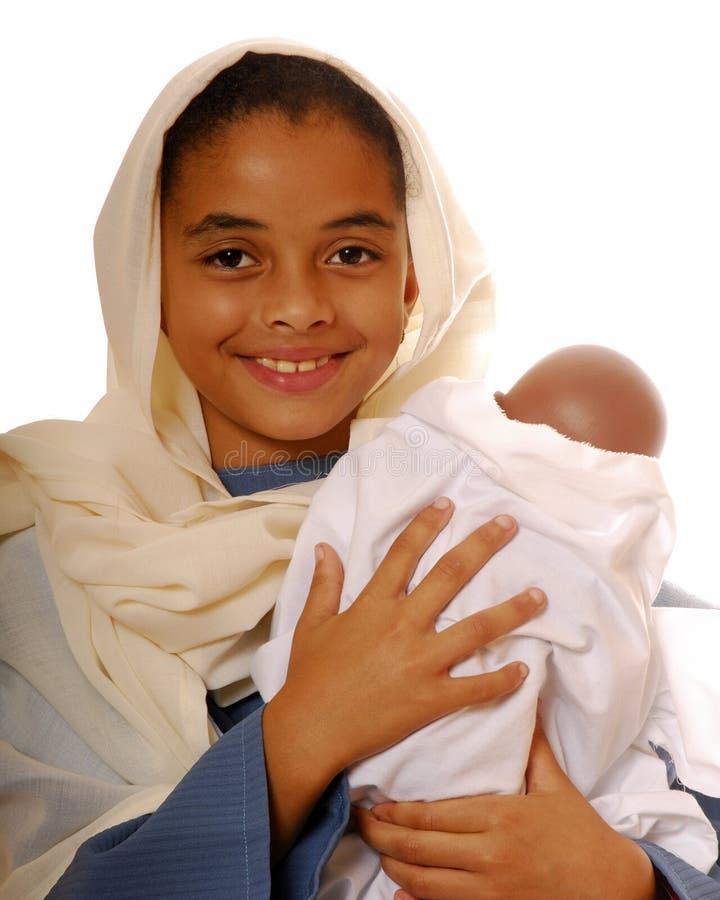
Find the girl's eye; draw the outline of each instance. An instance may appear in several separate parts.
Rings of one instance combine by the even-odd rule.
[[[204,259],[204,263],[209,266],[229,270],[235,270],[252,266],[257,265],[257,261],[245,251],[235,248],[228,248],[219,251]]]
[[[351,266],[356,265],[380,258],[378,254],[363,247],[359,246],[347,246],[340,249],[326,261],[330,264],[348,265]]]

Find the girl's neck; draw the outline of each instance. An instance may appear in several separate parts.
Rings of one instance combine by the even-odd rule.
[[[218,415],[217,411],[202,404],[205,423],[211,451],[212,466],[217,469],[238,469],[272,465],[301,458],[320,458],[332,453],[344,453],[349,446],[350,423],[355,413],[337,424],[332,430],[324,434],[301,440],[287,440],[244,431],[234,422]]]

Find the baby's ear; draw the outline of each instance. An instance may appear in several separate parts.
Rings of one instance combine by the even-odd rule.
[[[501,391],[496,391],[493,395],[494,400],[499,408],[504,414],[506,418],[511,419],[515,418],[509,407],[512,401],[508,401],[507,394]]]

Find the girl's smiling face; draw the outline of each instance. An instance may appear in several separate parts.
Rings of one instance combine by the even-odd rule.
[[[360,403],[393,359],[418,290],[409,253],[404,210],[399,207],[384,152],[342,120],[316,112],[297,125],[277,113],[263,112],[227,127],[216,140],[186,153],[162,211],[162,294],[163,326],[177,359],[199,394],[215,467],[269,463],[276,451],[322,454],[347,447],[350,420]]]

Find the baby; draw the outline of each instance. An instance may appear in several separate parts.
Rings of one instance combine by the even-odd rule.
[[[665,413],[658,391],[637,365],[614,351],[594,346],[576,346],[557,351],[537,363],[505,394],[488,395],[481,383],[441,379],[416,392],[405,404],[400,417],[382,424],[378,437],[351,450],[334,469],[311,503],[276,607],[272,639],[256,656],[252,675],[266,701],[281,687],[294,629],[312,577],[313,546],[322,540],[335,548],[346,566],[341,611],[352,603],[398,533],[416,511],[442,494],[452,499],[456,510],[447,528],[421,560],[408,591],[430,570],[440,556],[480,523],[502,513],[515,517],[519,533],[450,603],[436,621],[440,631],[470,614],[537,584],[549,596],[547,612],[459,665],[451,673],[459,677],[492,670],[519,658],[531,669],[524,687],[498,705],[468,708],[432,723],[400,743],[353,766],[348,774],[353,802],[369,806],[383,800],[424,800],[489,793],[522,793],[538,698],[543,697],[543,724],[558,759],[573,782],[617,831],[658,844],[706,871],[718,855],[715,834],[690,795],[668,789],[665,766],[651,750],[650,741],[673,749],[654,702],[662,684],[661,666],[654,652],[651,609],[673,542],[673,512],[657,461],[665,436]],[[392,898],[396,888],[380,869],[377,856],[355,835],[345,835],[326,867],[319,897]]]

